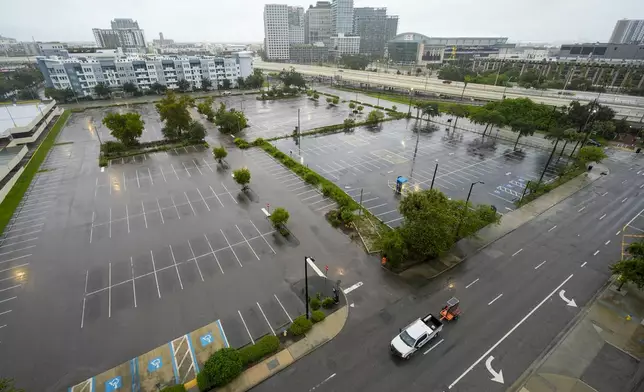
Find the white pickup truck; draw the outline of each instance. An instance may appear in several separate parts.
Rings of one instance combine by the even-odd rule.
[[[403,329],[401,329],[399,334],[391,341],[390,349],[393,354],[408,360],[413,354],[427,343],[437,337],[442,330],[443,324],[440,320],[431,314],[416,320]]]

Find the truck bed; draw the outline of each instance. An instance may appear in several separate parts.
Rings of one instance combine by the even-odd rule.
[[[430,313],[421,319],[432,331],[440,330],[443,324],[441,321]]]

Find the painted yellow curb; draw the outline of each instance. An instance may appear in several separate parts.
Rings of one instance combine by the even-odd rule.
[[[184,386],[187,390],[193,388],[193,387],[197,386],[197,381],[198,380],[194,379],[184,384]]]

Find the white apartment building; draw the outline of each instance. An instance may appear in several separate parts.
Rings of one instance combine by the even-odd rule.
[[[330,52],[336,56],[345,54],[350,55],[358,54],[360,51],[360,36],[346,36],[342,33],[338,33],[338,34],[331,37],[331,45]]]
[[[284,4],[266,4],[264,10],[265,50],[268,59],[275,60],[289,60],[289,7]]]
[[[224,80],[229,80],[232,87],[236,87],[238,77],[246,78],[253,73],[252,52],[238,52],[229,57],[196,56],[188,57],[133,57],[113,56],[64,58],[56,57],[37,57],[37,63],[44,76],[46,87],[61,89],[71,88],[77,96],[91,96],[97,83],[102,82],[110,87],[117,88],[122,87],[126,82],[131,82],[143,90],[148,89],[153,84],[158,83],[172,89],[176,89],[180,80],[184,79],[196,88],[200,88],[202,79],[211,79],[214,88],[222,85]]]

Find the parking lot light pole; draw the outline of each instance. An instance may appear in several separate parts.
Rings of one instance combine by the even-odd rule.
[[[308,285],[308,265],[309,261],[314,262],[316,261],[312,258],[307,256],[305,256],[305,295],[306,313],[306,317],[308,320],[310,316],[309,313],[309,304]]]
[[[462,223],[465,217],[466,212],[468,207],[469,200],[472,192],[473,186],[477,184],[484,184],[484,182],[482,181],[476,181],[478,182],[473,182],[470,187],[466,201],[463,212],[462,216],[458,224],[456,232],[456,237],[458,240],[458,237]]]
[[[408,117],[411,116],[411,109],[413,94],[414,89],[412,87],[410,90],[410,96],[408,112]]]
[[[437,160],[431,183],[430,190],[432,190],[434,185],[434,183],[436,176],[438,168],[438,160]]]

